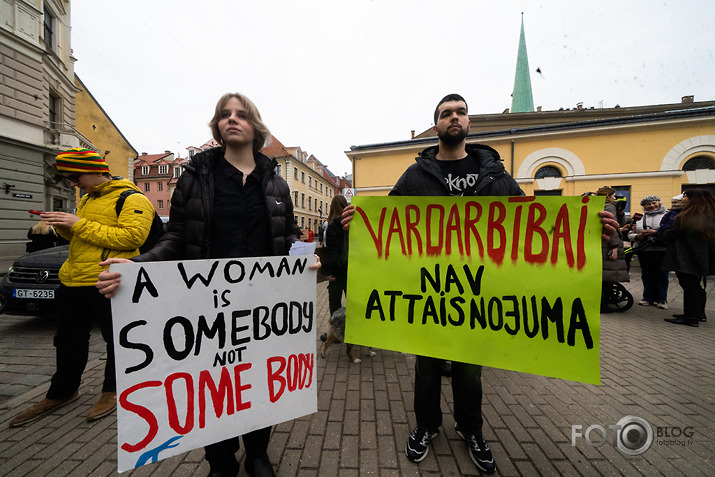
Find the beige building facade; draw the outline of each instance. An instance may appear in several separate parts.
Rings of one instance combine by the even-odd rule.
[[[261,151],[269,157],[275,158],[278,164],[276,172],[286,180],[291,191],[294,207],[295,222],[303,229],[312,230],[317,238],[319,231],[319,227],[328,216],[330,203],[335,193],[335,185],[324,172],[324,166],[313,156],[304,151],[299,147],[285,147],[274,136],[272,143]]]
[[[75,129],[76,111],[75,104],[74,61],[71,50],[70,19],[70,2],[65,0],[3,0],[0,4],[0,173],[2,179],[0,197],[0,257],[13,257],[24,253],[27,229],[38,220],[26,210],[74,210],[76,198],[69,188],[54,183],[54,159],[58,151],[72,147],[94,148],[90,141]]]

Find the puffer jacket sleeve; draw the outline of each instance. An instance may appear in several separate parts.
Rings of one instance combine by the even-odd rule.
[[[186,240],[187,203],[190,199],[190,193],[198,191],[199,187],[198,180],[193,172],[186,172],[180,176],[171,199],[170,216],[166,232],[159,241],[151,250],[132,259],[137,262],[163,261],[185,259],[184,252]]]
[[[143,244],[149,233],[154,215],[153,207],[147,198],[141,194],[132,194],[126,198],[124,205],[118,217],[116,226],[104,224],[99,222],[82,218],[70,228],[73,236],[99,247],[116,250],[135,250]],[[109,213],[116,213],[112,209]]]
[[[388,195],[391,196],[400,196],[404,195],[404,190],[406,186],[407,176],[407,172],[403,173],[391,190]]]
[[[286,182],[281,177],[272,174],[266,185],[265,192],[266,205],[270,223],[270,227],[272,251],[274,255],[288,255],[291,244],[299,240],[299,234],[295,220],[292,200],[290,196],[290,190]]]
[[[615,235],[611,236],[607,244],[602,244],[608,249],[605,251],[609,251],[614,248],[622,247],[623,243],[619,235],[615,234]],[[608,202],[607,201],[603,209],[607,212],[611,213],[616,218],[616,210],[615,205]]]
[[[61,229],[59,228],[55,230],[57,232],[59,236],[68,241],[72,239],[73,234],[71,230],[72,229]]]
[[[341,263],[341,259],[343,252],[343,248],[345,245],[345,233],[340,224],[339,219],[335,219],[332,223],[330,223],[326,232],[326,250],[323,262],[324,273],[331,275],[338,275],[345,264]]]

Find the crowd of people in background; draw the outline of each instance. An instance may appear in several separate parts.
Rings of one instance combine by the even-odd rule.
[[[639,263],[643,288],[642,299],[637,303],[642,306],[655,306],[660,309],[668,309],[669,272],[674,270],[683,293],[683,312],[674,314],[672,318],[665,318],[667,322],[694,327],[708,320],[705,313],[707,276],[715,274],[715,196],[707,189],[689,189],[671,199],[671,209],[666,209],[659,196],[649,195],[639,201],[644,213],[634,213],[629,217],[624,214],[626,202],[624,197],[618,197],[615,190],[609,187],[601,187],[595,195],[606,196],[605,210],[614,214],[620,224],[619,233],[608,242],[603,242],[603,277],[602,310],[608,291],[608,285],[613,282],[629,281],[627,271],[630,267],[630,258],[635,254]],[[621,263],[621,256],[626,266]]]

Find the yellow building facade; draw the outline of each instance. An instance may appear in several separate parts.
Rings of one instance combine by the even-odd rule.
[[[527,195],[580,195],[606,185],[613,187],[629,198],[629,210],[640,211],[639,200],[647,195],[659,195],[667,207],[672,197],[691,187],[704,187],[715,191],[715,102],[683,103],[643,107],[520,113],[470,116],[471,126],[467,142],[486,144],[498,151],[508,172],[515,178]],[[353,179],[357,195],[386,195],[421,150],[438,143],[433,131],[429,130],[408,141],[353,147],[346,153],[353,164]]]
[[[133,180],[134,162],[138,155],[136,151],[96,100],[83,82],[75,74],[75,84],[78,90],[75,97],[76,107],[76,129],[88,139],[108,164],[111,174],[120,176],[126,179]]]

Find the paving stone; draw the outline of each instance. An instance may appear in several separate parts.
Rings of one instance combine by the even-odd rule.
[[[302,456],[301,457],[301,467],[305,467],[318,468],[320,463],[321,449],[323,442],[322,436],[308,436],[304,443]]]
[[[375,403],[374,399],[360,399],[360,417],[362,421],[375,421],[376,417],[375,407]]]
[[[387,436],[378,436],[378,447],[377,447],[379,467],[381,471],[388,468],[397,468],[397,460],[396,456],[399,452],[397,448],[396,448],[394,436],[391,435]]]
[[[310,427],[308,422],[295,422],[292,430],[290,439],[287,444],[287,447],[292,448],[303,448],[307,438],[308,434],[309,427]]]
[[[345,411],[345,418],[343,424],[343,434],[348,435],[355,435],[359,434],[360,426],[359,411]]]
[[[338,450],[334,451],[326,451],[322,452],[318,473],[319,476],[330,477],[338,475],[339,470],[340,458],[340,454]]]
[[[360,453],[358,436],[349,435],[347,436],[343,436],[341,450],[341,458],[340,467],[353,467],[357,468],[359,464],[359,457]]]
[[[309,422],[310,425],[309,430],[309,434],[316,434],[321,435],[326,433],[326,428],[327,424],[328,414],[326,410],[320,410],[314,414]],[[322,407],[322,409],[327,409],[328,405]],[[321,406],[319,405],[318,409],[321,409]]]
[[[343,425],[339,422],[329,422],[324,433],[323,446],[324,449],[340,449],[341,443],[342,434],[342,429]]]
[[[283,458],[280,463],[279,469],[280,475],[291,476],[295,476],[299,475],[300,467],[300,463],[301,451],[297,449],[287,449],[283,455]]]
[[[360,449],[364,450],[377,449],[377,440],[376,423],[373,421],[361,421],[360,426]]]
[[[339,471],[338,476],[341,477],[357,477],[360,475],[358,469],[353,469],[341,468]]]

